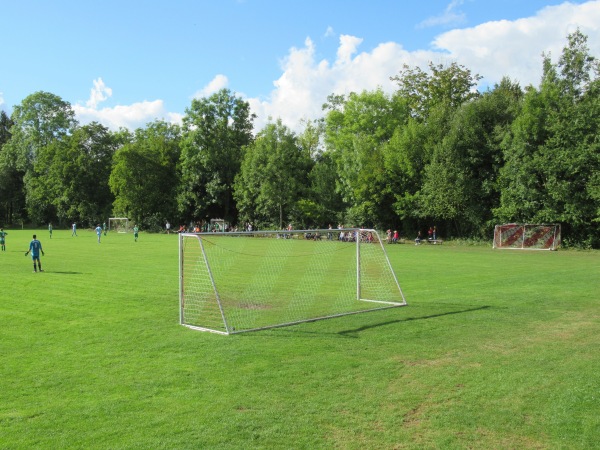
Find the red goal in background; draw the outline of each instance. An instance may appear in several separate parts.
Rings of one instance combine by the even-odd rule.
[[[496,225],[494,232],[493,248],[504,249],[555,250],[560,246],[561,240],[561,228],[559,224],[504,224],[502,225]]]

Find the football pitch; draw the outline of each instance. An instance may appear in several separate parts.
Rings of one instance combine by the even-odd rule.
[[[6,252],[0,252],[0,449],[62,448],[240,449],[547,448],[592,449],[600,446],[600,251],[493,251],[490,246],[385,245],[409,306],[230,336],[195,331],[179,325],[178,290],[178,236],[141,233],[137,243],[131,234],[109,233],[98,245],[94,232],[82,230],[73,238],[69,230],[55,230],[51,240],[46,230],[7,230]],[[41,258],[45,273],[34,273],[30,257],[23,256],[34,232],[42,242],[46,255]],[[301,266],[289,274],[297,278]]]

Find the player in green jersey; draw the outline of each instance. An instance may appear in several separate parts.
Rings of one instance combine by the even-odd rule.
[[[3,230],[3,228],[0,228],[0,246],[2,251],[6,251],[5,244],[5,237],[8,233]]]
[[[134,237],[134,241],[137,242],[138,238],[139,229],[137,225],[134,225],[133,229]]]

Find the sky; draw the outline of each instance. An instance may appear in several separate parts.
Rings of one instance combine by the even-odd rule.
[[[600,58],[600,0],[301,0],[53,0],[0,0],[0,109],[11,115],[13,107],[37,91],[51,92],[71,104],[81,124],[97,121],[114,130],[124,126],[132,130],[156,119],[179,123],[194,98],[207,97],[224,87],[249,103],[255,118],[255,130],[278,118],[294,131],[301,131],[303,121],[319,118],[328,95],[381,89],[390,94],[398,87],[389,78],[398,74],[404,64],[426,70],[429,62],[447,65],[455,62],[482,76],[478,89],[486,90],[506,76],[523,86],[540,84],[543,53],[549,53],[556,63],[569,34],[579,29],[587,36],[591,54]]]

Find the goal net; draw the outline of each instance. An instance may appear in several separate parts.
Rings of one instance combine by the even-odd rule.
[[[228,334],[275,327],[363,312],[406,305],[406,301],[378,234],[375,230],[355,229],[332,230],[307,230],[179,234],[180,278],[180,323],[191,328]]]
[[[561,238],[561,228],[559,224],[506,224],[502,225],[496,225],[494,232],[493,248],[504,249],[519,249],[542,250],[555,250],[560,246]]]
[[[108,230],[111,231],[121,233],[125,233],[130,231],[128,218],[109,218],[108,226]]]

